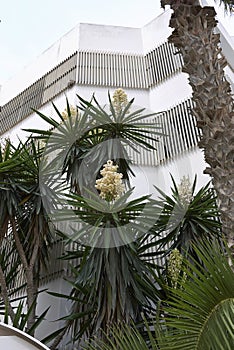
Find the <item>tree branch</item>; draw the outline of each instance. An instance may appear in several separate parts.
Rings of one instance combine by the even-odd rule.
[[[0,266],[0,279],[1,291],[1,295],[4,301],[5,306],[8,312],[12,322],[13,323],[15,319],[15,314],[11,305],[10,300],[8,295],[8,291],[4,274],[2,268],[1,264]]]

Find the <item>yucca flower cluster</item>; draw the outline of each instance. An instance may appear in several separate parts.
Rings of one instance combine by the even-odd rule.
[[[72,119],[73,118],[77,117],[78,113],[77,108],[71,105],[69,106],[71,115]],[[66,108],[62,113],[62,116],[64,120],[67,120],[68,118],[68,113]]]
[[[6,149],[6,145],[9,143],[9,139],[5,138],[5,139],[0,138],[0,147],[2,154],[4,154]]]
[[[171,282],[171,286],[176,289],[178,284],[179,277],[181,273],[183,261],[183,257],[182,255],[176,247],[175,249],[173,249],[169,257],[168,262],[167,272]],[[180,280],[180,285],[184,285],[183,284],[187,278],[186,273],[183,273],[181,281]]]
[[[117,173],[118,165],[113,165],[113,161],[109,160],[108,160],[106,164],[104,164],[103,168],[100,172],[103,178],[96,180],[96,184],[95,186],[100,192],[100,197],[110,202],[111,201],[118,199],[120,196],[124,191],[124,186],[122,182],[122,177],[123,177],[122,173]]]
[[[178,186],[178,192],[180,200],[180,201],[184,206],[188,206],[190,203],[193,197],[192,190],[192,186],[189,177],[183,176],[179,185]]]
[[[127,94],[125,93],[123,89],[119,88],[120,89],[116,89],[113,95],[113,106],[114,108],[116,113],[119,114],[121,113],[128,103],[128,101]]]

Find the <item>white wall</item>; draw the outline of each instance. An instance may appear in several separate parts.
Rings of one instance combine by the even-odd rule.
[[[70,314],[70,303],[66,300],[62,298],[58,298],[51,295],[45,292],[38,295],[37,314],[39,315],[43,313],[48,307],[50,307],[49,311],[45,317],[45,319],[37,329],[35,335],[37,339],[42,339],[47,336],[51,334],[55,331],[60,328],[64,325],[64,321],[60,321],[54,322],[54,321],[58,320],[62,317]],[[41,287],[41,289],[46,288],[48,291],[58,293],[69,295],[71,287],[62,277],[60,277],[52,281]]]
[[[159,187],[160,189],[170,195],[170,189],[173,184],[171,178],[170,174],[172,174],[177,184],[179,184],[184,175],[189,177],[192,184],[196,174],[197,176],[197,191],[203,186],[207,184],[210,180],[210,176],[202,173],[206,167],[206,165],[202,151],[196,146],[193,150],[186,151],[179,155],[175,158],[171,160],[166,161],[159,165],[154,167],[138,166],[133,167],[136,177],[131,179],[133,180],[131,182],[133,187],[135,187],[134,194],[134,198],[148,194],[152,194],[152,197],[156,199],[158,197],[158,193],[154,187],[155,186]]]
[[[131,53],[142,54],[154,48],[159,44],[165,41],[171,31],[168,25],[170,14],[170,10],[168,10],[142,28],[134,28],[117,26],[113,26],[90,24],[81,23],[72,29],[37,57],[33,62],[14,77],[5,83],[1,90],[0,100],[0,104],[3,105],[41,77],[72,54],[79,49],[84,50],[107,51],[126,53]]]
[[[172,30],[169,26],[169,22],[171,15],[171,10],[168,10],[163,13],[147,24],[142,28],[142,33],[143,47],[144,53],[146,53],[154,49],[159,45],[166,41],[169,35],[171,34]]]
[[[141,29],[137,28],[124,27],[118,26],[113,26],[90,24],[80,24],[79,49],[83,49],[92,50],[117,52],[126,53],[143,53],[143,48],[141,34]]]
[[[188,83],[188,78],[187,74],[183,73],[177,73],[170,78],[164,81],[149,91],[150,99],[150,107],[153,111],[158,112],[166,110],[186,99],[192,95],[192,89]]]

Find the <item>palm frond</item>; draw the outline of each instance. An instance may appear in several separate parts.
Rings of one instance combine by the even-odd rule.
[[[188,266],[185,270],[188,278],[183,286],[183,290],[175,289],[171,291],[172,296],[172,300],[169,307],[165,310],[167,315],[166,320],[166,325],[171,330],[171,334],[166,337],[164,345],[161,345],[160,349],[178,349],[182,350],[195,349],[208,350],[206,349],[218,350],[220,349],[229,350],[233,349],[234,339],[234,274],[232,266],[233,262],[233,257],[227,249],[223,250],[217,241],[211,243],[207,242],[193,248],[202,263],[195,262],[191,263],[188,262]]]
[[[234,8],[234,1],[232,0],[215,0],[217,3],[218,1],[220,6],[223,5],[225,9],[225,11],[229,12],[233,12]]]
[[[105,162],[109,159],[114,160],[126,181],[129,181],[129,177],[134,175],[131,169],[131,159],[126,150],[126,146],[132,148],[135,152],[139,152],[136,146],[142,147],[148,151],[156,149],[156,143],[158,140],[158,136],[162,134],[161,126],[156,124],[152,119],[155,113],[149,113],[144,115],[144,109],[134,109],[133,103],[134,99],[130,101],[120,114],[116,114],[109,94],[109,106],[102,107],[94,96],[91,101],[87,101],[78,95],[80,105],[78,107],[79,112],[75,118],[72,117],[69,104],[67,99],[67,110],[68,118],[65,120],[55,105],[54,108],[60,122],[46,116],[39,112],[37,112],[43,120],[47,121],[50,127],[49,131],[41,130],[27,130],[40,138],[44,138],[46,142],[45,155],[57,154],[54,164],[59,160],[63,159],[63,163],[60,170],[61,174],[66,173],[67,179],[70,183],[72,188],[78,192],[82,183],[80,176],[88,163],[89,168],[93,165],[93,169],[89,169],[88,176],[94,178],[98,177],[99,171]]]
[[[82,349],[87,350],[146,350],[150,349],[153,350],[160,350],[159,343],[163,337],[163,333],[161,329],[158,316],[157,316],[147,321],[145,318],[143,321],[140,328],[133,324],[118,324],[110,328],[107,333],[104,333],[102,339],[94,338],[89,340],[86,345],[83,346]]]

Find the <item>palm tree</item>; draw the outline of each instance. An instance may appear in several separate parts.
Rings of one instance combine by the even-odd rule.
[[[215,33],[217,22],[215,18],[216,13],[213,7],[201,7],[198,0],[176,0],[178,1],[165,0],[161,1],[162,6],[170,5],[174,12],[171,17],[170,26],[175,29],[169,38],[169,42],[173,43],[182,56],[184,61],[183,72],[188,73],[189,77],[189,82],[193,90],[193,98],[194,104],[193,113],[197,120],[197,126],[201,128],[203,137],[199,144],[200,148],[204,149],[205,159],[209,167],[205,168],[205,173],[210,174],[212,178],[213,185],[217,193],[219,209],[221,214],[222,225],[224,234],[229,238],[230,243],[232,242],[234,229],[234,203],[233,190],[234,186],[233,173],[233,157],[234,153],[233,144],[233,127],[234,105],[230,85],[225,77],[224,68],[227,64],[220,47],[220,35]],[[234,5],[232,1],[219,1],[232,11]]]
[[[233,331],[234,323],[234,283],[233,260],[232,253],[226,248],[220,247],[220,243],[216,240],[209,244],[207,241],[194,247],[197,255],[200,259],[200,263],[192,261],[185,270],[187,277],[182,289],[173,289],[171,293],[171,300],[165,311],[165,322],[168,332],[160,349],[178,349],[182,350],[191,349],[209,349],[216,350],[220,349],[229,350],[233,349],[234,339],[234,335]]]

